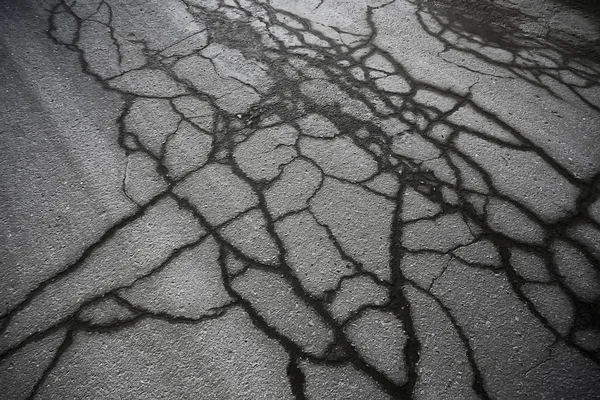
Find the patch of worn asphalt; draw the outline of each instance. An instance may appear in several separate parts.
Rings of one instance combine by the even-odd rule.
[[[0,260],[0,392],[5,399],[471,399],[600,399],[600,37],[598,8],[590,1],[492,0],[149,0],[8,1],[0,3],[0,169]]]

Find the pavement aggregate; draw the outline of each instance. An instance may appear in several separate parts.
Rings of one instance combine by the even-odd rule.
[[[10,399],[600,399],[600,7],[586,0],[41,0],[6,0],[0,4],[0,225],[0,397]]]

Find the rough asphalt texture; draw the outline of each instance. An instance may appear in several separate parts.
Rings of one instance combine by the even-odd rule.
[[[600,39],[595,2],[523,0],[268,0],[62,0],[27,1],[5,0],[0,5],[0,170],[0,397],[6,399],[595,399],[600,398]]]

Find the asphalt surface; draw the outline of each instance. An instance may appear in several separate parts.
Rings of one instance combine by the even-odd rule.
[[[589,1],[476,0],[104,0],[4,0],[0,6],[0,395],[1,399],[599,399],[600,392],[600,7]]]

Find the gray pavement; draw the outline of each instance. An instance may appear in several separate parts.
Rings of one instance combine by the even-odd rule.
[[[1,399],[600,399],[600,7],[592,1],[493,0],[6,0],[0,3],[0,370]]]

